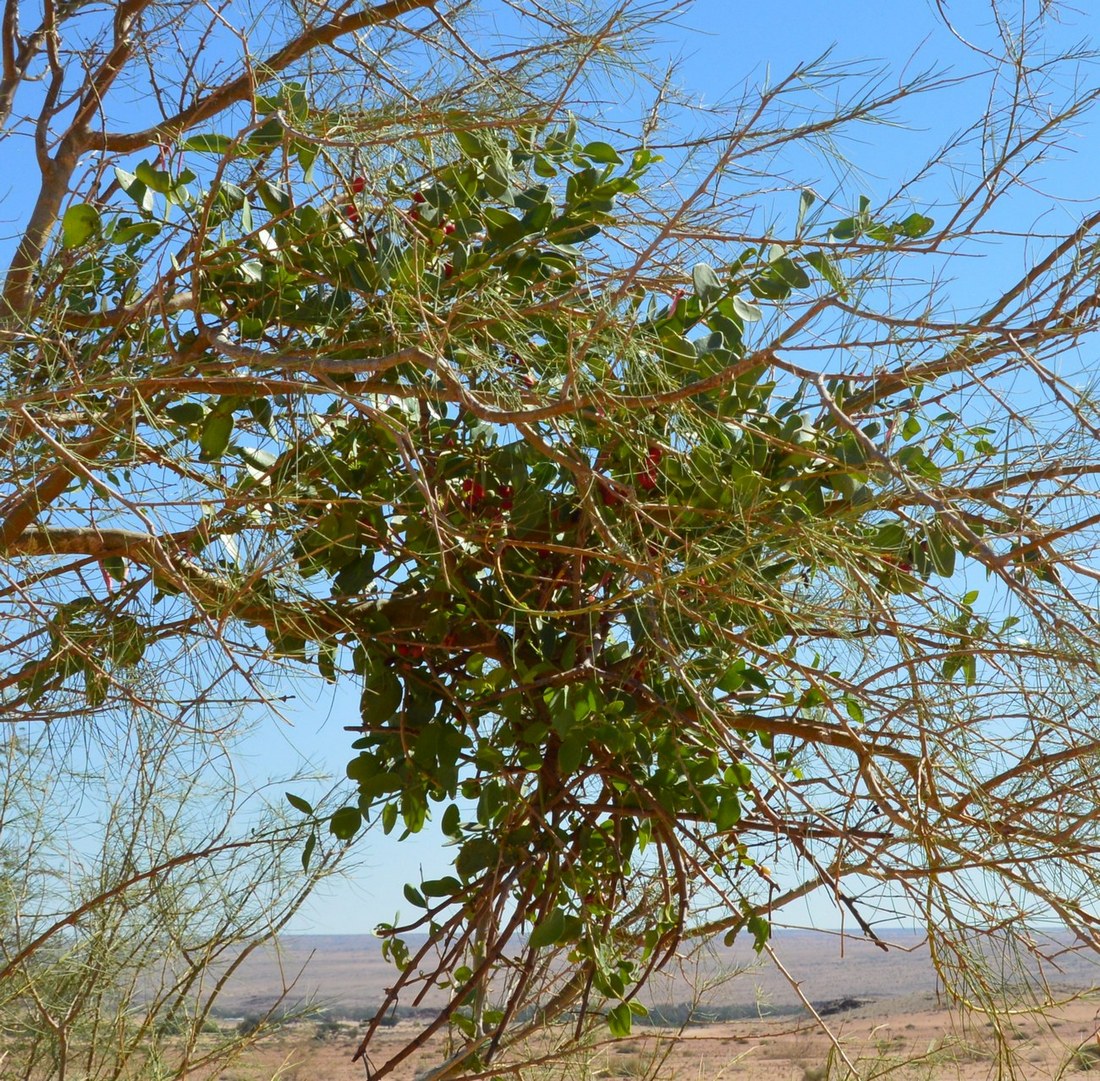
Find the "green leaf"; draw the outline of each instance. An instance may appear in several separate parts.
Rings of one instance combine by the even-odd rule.
[[[809,287],[810,283],[809,277],[801,267],[788,257],[784,256],[774,261],[771,266],[771,272],[795,289],[804,289]]]
[[[597,163],[618,165],[623,164],[623,160],[610,144],[600,141],[589,142],[582,150],[584,156]]]
[[[632,1023],[632,1012],[629,1004],[624,1002],[609,1010],[607,1015],[608,1027],[611,1035],[616,1038],[623,1038],[630,1035]]]
[[[140,181],[150,190],[166,196],[173,186],[171,175],[166,171],[155,168],[150,162],[144,161],[137,166],[135,172],[136,178]]]
[[[762,317],[762,313],[759,306],[744,300],[739,296],[732,296],[732,302],[733,308],[736,314],[743,322],[747,323],[759,321]]]
[[[333,580],[334,592],[341,595],[353,595],[363,591],[374,577],[374,553],[371,549],[350,560],[338,573]]]
[[[362,816],[359,810],[353,807],[343,807],[333,814],[329,823],[329,831],[340,840],[350,840],[358,831],[362,823]]]
[[[277,460],[276,456],[261,449],[244,446],[239,446],[235,449],[245,463],[261,473],[265,473],[273,467]]]
[[[180,150],[223,155],[228,152],[232,144],[232,140],[228,136],[212,133],[204,133],[190,136],[180,144]]]
[[[316,831],[311,831],[305,843],[302,854],[301,860],[303,871],[308,871],[311,858],[317,842],[317,836]]]
[[[582,734],[573,733],[562,741],[558,749],[557,761],[560,773],[567,776],[572,774],[577,770],[587,754],[587,741]]]
[[[920,434],[923,429],[919,420],[915,416],[911,415],[906,418],[902,427],[901,432],[903,439],[907,440],[911,439]]]
[[[557,176],[557,170],[549,160],[543,155],[540,154],[535,156],[533,164],[533,169],[536,175],[545,178],[551,178]]]
[[[421,893],[410,884],[406,883],[403,888],[404,897],[417,908],[428,908],[427,903]]]
[[[861,704],[857,699],[850,697],[845,697],[844,702],[845,710],[851,720],[860,725],[865,724],[864,712]]]
[[[741,819],[741,808],[739,799],[735,793],[729,793],[722,797],[714,817],[714,827],[721,833],[729,830]]]
[[[318,672],[326,682],[335,683],[337,679],[335,664],[336,658],[336,646],[329,642],[323,642],[318,645],[317,664]]]
[[[479,872],[496,866],[500,860],[501,852],[499,844],[490,837],[475,837],[464,844],[454,862],[455,870],[466,879],[471,879]]]
[[[286,212],[290,207],[290,195],[281,185],[277,185],[265,180],[259,180],[256,185],[256,191],[266,210],[273,216],[278,216]]]
[[[440,830],[445,836],[452,837],[458,836],[460,832],[460,811],[456,804],[450,803],[443,814],[440,825]]]
[[[170,418],[178,423],[190,425],[201,422],[206,414],[206,410],[201,404],[193,402],[185,402],[166,407],[165,412]]]
[[[943,527],[936,526],[928,530],[928,550],[935,572],[944,577],[949,577],[954,574],[956,559],[956,549],[950,534]]]
[[[697,263],[693,269],[692,278],[695,292],[704,305],[708,305],[712,303],[725,293],[720,280],[712,267],[705,263]]]
[[[287,800],[290,805],[304,814],[311,815],[314,813],[312,805],[305,799],[287,791],[285,794]]]
[[[216,408],[206,416],[200,438],[200,460],[204,462],[217,461],[228,448],[234,425],[233,413],[226,409]]]
[[[839,272],[831,259],[823,251],[815,251],[804,254],[806,262],[815,269],[836,292],[841,299],[846,299],[848,295],[847,282],[843,275]]]
[[[807,189],[803,189],[800,194],[798,214],[796,224],[796,235],[801,234],[805,220],[806,214],[816,200],[815,194],[811,191]]]
[[[925,236],[934,226],[934,219],[917,213],[913,213],[896,224],[896,229],[909,239],[915,239]]]
[[[277,434],[274,424],[272,406],[269,400],[265,398],[256,398],[249,401],[249,410],[252,416],[261,426],[270,437],[275,438]]]
[[[67,250],[81,246],[100,232],[101,224],[100,213],[92,206],[85,203],[71,205],[66,211],[62,220],[62,233],[63,245]]]
[[[400,707],[403,695],[403,686],[398,676],[390,669],[378,665],[373,667],[367,678],[360,700],[360,712],[364,724],[369,726],[381,724],[394,715]]]
[[[753,949],[759,954],[764,948],[771,935],[771,925],[765,917],[758,915],[753,915],[748,918],[746,926],[754,938]]]
[[[154,205],[153,194],[146,184],[141,181],[133,174],[119,168],[115,167],[114,172],[121,189],[128,195],[143,212],[150,213]]]
[[[148,221],[141,221],[127,224],[117,225],[112,230],[108,239],[112,244],[121,245],[129,244],[133,240],[140,238],[141,242],[137,247],[158,236],[162,228],[159,223]]]
[[[533,929],[528,940],[528,945],[533,949],[539,949],[553,945],[560,941],[566,926],[566,918],[564,913],[560,908],[555,908],[538,924]]]
[[[973,590],[966,593],[963,597],[961,602],[963,605],[968,607],[974,604],[979,598],[980,594],[980,590]]]
[[[102,559],[102,566],[105,572],[114,580],[120,582],[125,582],[127,575],[127,563],[126,559],[120,556],[109,556]]]
[[[424,881],[421,885],[421,889],[425,897],[445,898],[453,896],[463,889],[462,883],[456,878],[451,875],[440,879]]]

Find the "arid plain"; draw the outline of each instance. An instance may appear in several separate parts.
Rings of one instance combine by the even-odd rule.
[[[828,932],[781,931],[773,939],[774,956],[794,981],[788,980],[770,957],[759,959],[745,946],[684,960],[682,969],[655,987],[648,1000],[654,1006],[694,1001],[740,1019],[685,1027],[637,1026],[629,1038],[598,1040],[561,1073],[572,1081],[652,1077],[678,1081],[822,1081],[850,1077],[972,1081],[997,1077],[1040,1079],[1078,1076],[1080,1071],[1100,1070],[1100,964],[1052,938],[1040,940],[1053,962],[1030,972],[1031,990],[1007,988],[1011,1004],[991,1017],[949,1002],[924,937],[911,930],[881,931],[887,951],[863,940]],[[297,1022],[264,1038],[222,1074],[223,1081],[256,1081],[277,1076],[292,1081],[349,1081],[365,1077],[363,1066],[349,1061],[362,1029],[361,1019],[372,1014],[394,972],[382,959],[378,941],[370,936],[287,936],[279,948],[249,962],[228,988],[220,1008],[227,1021],[262,1014],[284,988],[286,1003],[312,1002],[325,1012],[319,1020]],[[416,1032],[416,1021],[404,1019],[382,1029],[370,1048],[372,1064],[380,1066]],[[1010,967],[988,942],[983,950],[967,950],[974,983],[991,987]],[[394,1081],[408,1081],[445,1058],[444,1044],[437,1040],[394,1070]],[[1024,1010],[1024,999],[1043,987],[1055,1004],[1041,1012]],[[546,1069],[525,1071],[523,1077],[543,1081],[552,1075]],[[960,962],[941,956],[939,966]]]

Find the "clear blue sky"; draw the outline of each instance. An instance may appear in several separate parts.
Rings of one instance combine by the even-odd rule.
[[[951,34],[936,15],[932,0],[892,0],[874,5],[863,0],[789,0],[781,4],[744,4],[726,0],[697,0],[661,31],[654,49],[655,67],[667,58],[680,57],[679,86],[702,103],[734,101],[755,85],[781,77],[793,67],[830,51],[829,66],[860,79],[877,70],[889,85],[932,67],[958,75],[978,74],[985,63]],[[320,891],[294,923],[292,930],[325,933],[365,933],[403,907],[401,888],[405,881],[444,874],[447,855],[430,829],[402,843],[372,833],[359,841],[350,873]],[[888,196],[945,140],[981,116],[989,79],[980,78],[899,107],[896,128],[870,127],[854,131],[841,148],[859,181],[853,187],[874,197]],[[339,775],[348,757],[349,737],[341,727],[356,720],[356,700],[351,694],[326,691],[320,701],[288,706],[293,727],[277,730],[269,720],[248,746],[256,771],[274,775],[291,766],[298,751],[305,750],[316,767]],[[1022,232],[1041,222],[1058,229],[1074,214],[1074,193],[1092,196],[1100,166],[1099,142],[1085,130],[1044,173],[1042,189],[1014,204]],[[1050,35],[1052,51],[1086,38],[1100,43],[1100,4],[1090,14],[1069,12]],[[978,45],[992,43],[988,4],[979,0],[953,3],[959,34]],[[822,896],[788,913],[791,920],[836,928],[842,919],[830,899]],[[934,215],[950,198],[950,188],[942,179],[914,189],[913,196]],[[820,161],[806,160],[807,183],[835,182]]]

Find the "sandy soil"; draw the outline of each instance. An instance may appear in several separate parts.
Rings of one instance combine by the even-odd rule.
[[[613,1081],[651,1078],[655,1081],[835,1081],[851,1077],[913,1081],[979,1081],[1008,1078],[1032,1081],[1100,1075],[1100,968],[1091,956],[1053,949],[1057,963],[1042,975],[1064,989],[1064,1004],[1042,1015],[1000,1011],[995,1023],[982,1014],[948,1010],[938,994],[941,982],[922,936],[900,928],[885,936],[891,949],[825,932],[783,931],[772,940],[777,956],[797,981],[797,988],[743,945],[693,957],[651,989],[650,1003],[681,1003],[692,998],[692,989],[709,984],[708,1005],[797,1009],[800,997],[823,1008],[844,998],[861,999],[862,1005],[829,1013],[819,1024],[805,1014],[692,1027],[684,1032],[637,1026],[631,1038],[598,1042],[568,1063],[523,1070],[521,1081]],[[243,1016],[264,1011],[285,988],[287,1003],[307,999],[329,1005],[337,1016],[362,1018],[372,1014],[394,970],[381,960],[378,941],[368,935],[285,938],[279,949],[249,962],[221,1002],[221,1010]],[[351,1021],[325,1027],[304,1021],[264,1039],[220,1075],[219,1081],[358,1081],[371,1075],[349,1061],[364,1027]],[[414,1020],[381,1029],[368,1052],[375,1070],[387,1062],[420,1031]],[[991,977],[1013,970],[1007,959],[985,947],[985,952],[960,949],[939,954],[940,967],[974,965]],[[450,1051],[437,1039],[386,1075],[396,1081],[413,1081],[417,1073],[438,1065]]]
[[[1082,1076],[1081,1068],[1100,1070],[1100,1045],[1097,1041],[1100,1001],[1078,1000],[1045,1017],[1001,1017],[1000,1032],[984,1016],[967,1017],[939,1008],[932,995],[917,994],[878,1002],[826,1019],[827,1031],[809,1021],[738,1022],[694,1028],[683,1033],[643,1028],[627,1039],[599,1043],[558,1071],[545,1068],[524,1071],[523,1078],[544,1081],[553,1076],[583,1081],[654,1078],[669,1081],[821,1081],[851,1077],[845,1058],[859,1078],[891,1078],[900,1081],[974,1081],[1012,1076],[1033,1081]],[[356,1042],[356,1026],[348,1022],[335,1037],[317,1040],[314,1026],[303,1024],[266,1039],[221,1075],[224,1081],[258,1081],[276,1076],[291,1081],[361,1081],[365,1070],[349,1061]],[[380,1066],[418,1030],[412,1023],[404,1022],[384,1031],[371,1049],[372,1064]],[[412,1081],[418,1071],[439,1063],[444,1051],[438,1042],[394,1070],[393,1081]]]

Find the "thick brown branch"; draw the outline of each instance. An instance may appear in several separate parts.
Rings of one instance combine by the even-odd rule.
[[[184,132],[224,111],[233,105],[249,99],[256,90],[255,72],[260,71],[270,78],[284,71],[295,62],[311,52],[330,44],[343,36],[393,20],[412,11],[431,7],[431,0],[390,0],[385,3],[338,17],[320,26],[309,29],[264,59],[173,116],[152,127],[133,133],[105,133],[92,140],[92,146],[101,151],[117,153],[132,153],[152,145],[171,142]]]
[[[429,614],[447,599],[443,594],[431,592],[367,601],[357,598],[329,601],[314,598],[276,597],[263,578],[222,574],[201,566],[188,552],[192,531],[159,536],[137,530],[88,527],[38,526],[28,529],[0,549],[0,554],[9,557],[83,556],[96,559],[123,558],[150,569],[161,585],[185,593],[201,612],[220,623],[231,619],[284,636],[312,640],[330,640],[339,635],[358,634],[363,627],[381,616],[390,630],[399,634],[420,628]],[[496,643],[485,640],[485,632],[472,627],[456,631],[456,645],[495,656],[500,653]]]

